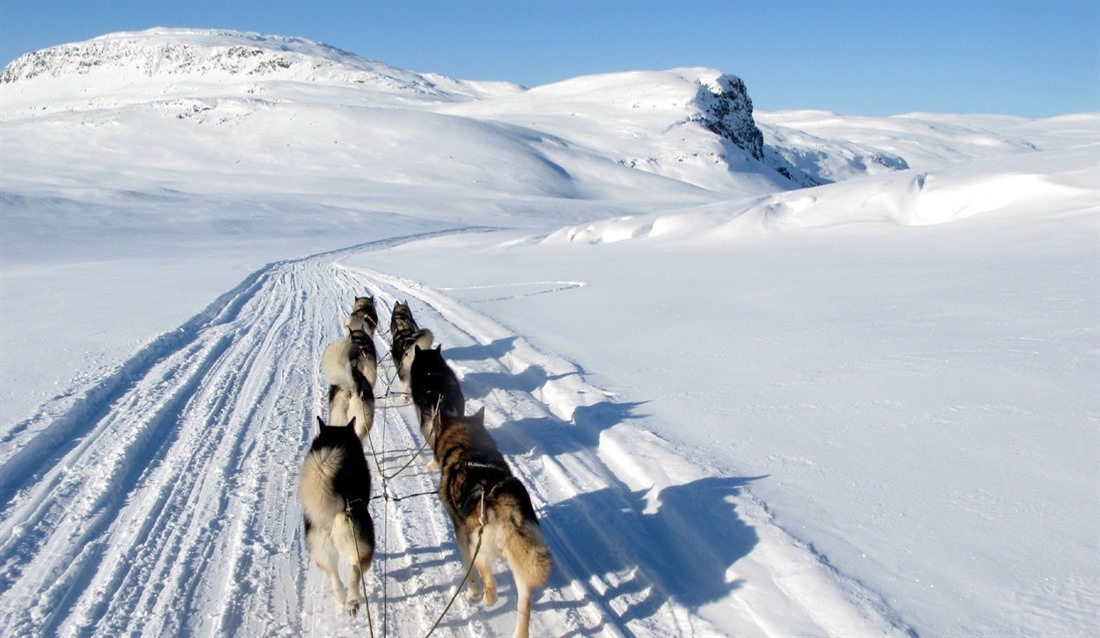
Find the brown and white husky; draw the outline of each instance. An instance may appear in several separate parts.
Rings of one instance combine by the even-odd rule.
[[[492,574],[492,563],[497,556],[504,557],[514,577],[517,593],[517,621],[514,636],[520,638],[528,637],[533,593],[547,584],[552,566],[551,553],[543,538],[539,522],[526,488],[513,474],[484,425],[484,407],[472,416],[449,416],[436,412],[434,453],[441,470],[439,497],[453,524],[464,566],[468,568],[472,559],[480,578],[468,580],[467,598],[475,600],[483,596],[485,605],[493,605],[497,599],[495,579]]]

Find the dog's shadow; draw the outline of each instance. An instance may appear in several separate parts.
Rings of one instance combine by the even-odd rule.
[[[445,355],[448,360],[463,361],[498,360],[514,349],[518,336],[511,336],[495,340],[488,344],[476,344],[468,346],[461,346],[444,348]]]
[[[462,387],[466,399],[482,399],[494,391],[502,391],[531,393],[544,385],[547,381],[562,378],[561,376],[551,378],[541,366],[530,366],[518,374],[503,372],[468,372],[462,378]]]
[[[570,572],[587,582],[594,575],[608,587],[601,596],[609,612],[611,600],[629,601],[617,620],[624,624],[656,615],[668,597],[693,610],[720,599],[743,584],[739,581],[727,581],[728,567],[751,552],[759,540],[755,531],[739,517],[730,499],[738,494],[743,486],[762,477],[709,477],[685,484],[666,487],[653,496],[649,490],[630,491],[624,488],[610,487],[579,495],[549,506],[539,516],[556,560],[568,562]],[[561,571],[556,572],[551,587],[564,587],[570,584]]]
[[[618,403],[607,401],[575,408],[572,415],[572,423],[567,423],[553,416],[533,417],[506,422],[490,429],[501,451],[507,455],[525,454],[534,449],[544,454],[554,456],[586,450],[595,450],[599,445],[600,434],[605,430],[628,420],[642,417],[635,411],[645,402],[630,402]]]
[[[738,515],[733,500],[747,484],[764,477],[710,477],[658,490],[633,490],[610,473],[604,487],[542,507],[539,515],[544,533],[557,562],[564,568],[554,570],[548,587],[565,589],[597,579],[601,585],[590,585],[589,598],[598,598],[605,613],[615,617],[614,624],[621,629],[628,623],[655,617],[670,598],[691,610],[724,598],[743,584],[726,578],[730,567],[751,552],[758,542],[757,532]],[[597,457],[602,433],[627,421],[644,417],[637,412],[644,402],[603,402],[575,408],[568,422],[549,414],[510,421],[489,428],[504,455],[540,454],[558,458],[586,450]],[[467,399],[485,398],[493,390],[516,391],[530,394],[552,379],[541,366],[531,366],[519,374],[477,371],[464,376],[461,383]],[[488,344],[444,350],[447,359],[468,360],[499,358],[514,348],[514,337]],[[535,605],[558,609],[577,606],[577,601],[544,601]]]
[[[755,530],[740,518],[732,501],[745,485],[764,477],[710,477],[658,490],[633,490],[612,475],[608,486],[549,505],[540,514],[543,528],[556,559],[569,563],[569,571],[584,581],[594,575],[608,585],[601,597],[609,614],[611,600],[630,601],[617,621],[623,624],[655,615],[669,597],[692,610],[725,597],[742,583],[726,580],[729,567],[752,551],[759,540]],[[602,432],[627,421],[645,417],[637,411],[644,403],[606,401],[574,409],[571,423],[549,416],[507,422],[490,430],[505,454],[525,454],[533,450],[555,458],[585,450],[596,453]],[[570,586],[562,570],[558,570],[550,587]]]

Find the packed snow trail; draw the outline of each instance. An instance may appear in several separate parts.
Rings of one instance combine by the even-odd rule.
[[[535,598],[531,635],[901,634],[909,630],[878,597],[838,574],[772,524],[765,508],[743,489],[753,478],[721,476],[692,462],[640,426],[640,403],[619,402],[586,382],[577,365],[540,351],[488,318],[416,282],[340,265],[341,257],[377,244],[272,265],[255,274],[182,327],[157,339],[97,384],[64,394],[6,434],[0,469],[0,623],[5,635],[118,635],[367,636],[367,614],[349,620],[305,552],[296,492],[298,467],[315,429],[314,417],[326,415],[319,361],[324,345],[342,333],[341,321],[355,296],[374,293],[384,327],[395,299],[408,300],[420,325],[431,328],[461,380],[469,412],[486,407],[486,423],[531,495],[556,562],[549,586]],[[423,636],[437,619],[463,574],[449,522],[434,493],[438,474],[425,468],[426,451],[395,476],[390,476],[414,456],[422,441],[411,406],[379,408],[370,440],[379,456],[371,460],[376,498],[370,505],[377,527],[377,552],[365,583],[377,635]],[[501,601],[487,609],[459,597],[434,635],[511,635],[516,593],[503,561],[496,566]],[[384,361],[378,383],[394,376]],[[389,351],[383,335],[377,336],[379,353]]]

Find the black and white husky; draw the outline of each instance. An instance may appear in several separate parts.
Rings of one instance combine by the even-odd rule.
[[[359,590],[364,571],[370,567],[374,551],[374,527],[368,508],[371,478],[361,441],[356,433],[354,422],[340,426],[328,426],[318,417],[319,430],[302,464],[298,492],[303,512],[306,546],[315,563],[327,573],[338,605],[343,605],[350,616],[356,616],[360,606]],[[339,566],[342,562],[350,566],[349,583],[346,592],[339,575]]]
[[[412,361],[415,355],[415,345],[424,350],[428,350],[434,342],[434,336],[430,330],[420,328],[414,319],[410,308],[407,302],[395,302],[391,317],[390,331],[392,340],[391,353],[393,364],[396,369],[404,391],[409,392],[409,374]]]
[[[414,344],[415,355],[412,360],[409,378],[410,393],[418,418],[422,434],[430,446],[434,446],[435,434],[433,426],[433,418],[437,414],[448,417],[462,417],[465,413],[465,402],[463,393],[457,376],[444,359],[441,346],[425,350]]]
[[[357,433],[363,441],[368,436],[373,423],[374,411],[374,387],[377,377],[376,351],[366,322],[363,318],[351,315],[344,321],[349,333],[327,345],[322,357],[321,367],[325,380],[329,387],[329,422],[335,424],[346,424],[355,419]]]

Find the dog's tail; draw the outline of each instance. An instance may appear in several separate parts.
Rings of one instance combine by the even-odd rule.
[[[299,496],[306,519],[318,524],[325,524],[343,513],[344,501],[332,488],[332,479],[344,463],[345,451],[339,448],[322,448],[308,453],[302,464],[299,487]]]
[[[325,380],[328,385],[347,390],[356,391],[357,385],[353,375],[351,361],[353,343],[349,336],[345,336],[330,343],[323,352],[321,364],[322,370]]]
[[[431,330],[426,328],[419,330],[411,335],[411,340],[403,356],[403,365],[410,367],[415,354],[417,346],[422,350],[427,350],[431,348],[434,342],[434,335]]]
[[[425,328],[417,331],[408,337],[407,347],[401,355],[401,359],[398,363],[398,373],[399,377],[405,386],[405,390],[408,391],[407,385],[413,360],[418,346],[421,350],[429,350],[434,342],[434,336],[431,330]]]
[[[374,411],[374,398],[373,389],[370,382],[353,364],[352,357],[355,345],[350,337],[347,336],[334,341],[327,346],[322,356],[322,370],[324,377],[330,388],[329,397],[330,419],[339,422],[349,423],[352,418],[356,418],[356,431],[362,440],[368,435],[373,423]]]
[[[364,383],[360,385],[357,391],[351,394],[348,402],[347,413],[348,420],[355,419],[355,430],[360,439],[365,441],[373,424],[375,410],[373,392],[363,379]],[[363,375],[357,375],[360,380]]]
[[[415,346],[419,346],[423,351],[431,348],[434,342],[434,335],[430,329],[420,329],[415,335],[415,340],[413,344]],[[410,349],[415,350],[415,348],[410,347]]]
[[[549,579],[552,567],[551,553],[543,538],[539,524],[526,489],[518,479],[510,477],[493,489],[493,503],[492,508],[494,517],[502,527],[502,551],[515,580],[518,597],[516,638],[527,637],[532,601],[532,593],[546,585]]]

